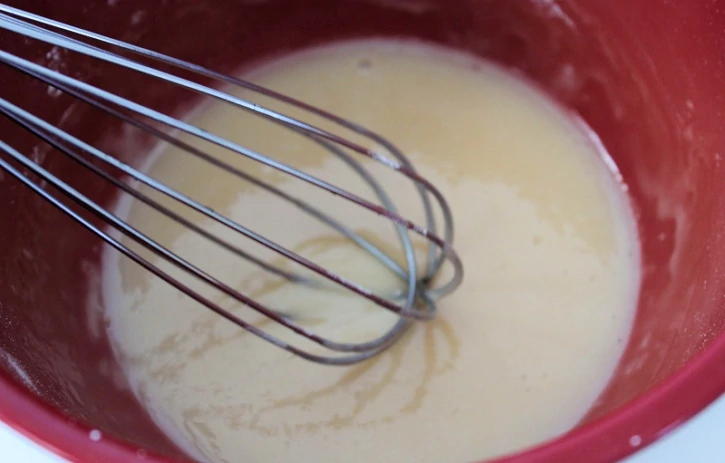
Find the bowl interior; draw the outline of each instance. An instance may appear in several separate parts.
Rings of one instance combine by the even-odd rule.
[[[372,36],[413,37],[465,50],[521,71],[581,117],[593,128],[622,172],[636,211],[643,249],[643,282],[635,325],[627,350],[611,383],[584,421],[596,429],[598,421],[670,377],[722,333],[725,316],[725,216],[720,188],[725,152],[725,97],[722,92],[725,13],[716,10],[715,1],[655,2],[644,0],[563,0],[557,1],[445,0],[191,1],[161,2],[68,0],[61,2],[27,0],[10,3],[40,14],[150,48],[224,72],[265,57],[331,40]],[[129,391],[103,334],[103,320],[89,316],[88,308],[100,305],[98,271],[102,242],[0,170],[0,381],[12,381],[72,419],[149,452],[180,458],[184,455],[157,429]],[[0,69],[2,97],[127,161],[140,162],[144,150],[129,150],[124,141],[128,133],[117,121],[6,66]],[[143,80],[77,56],[2,31],[1,48],[166,111],[181,112],[195,100],[150,80]],[[111,200],[113,188],[86,173],[4,117],[0,123],[3,140],[105,205]],[[653,411],[645,441],[654,438],[672,422]],[[607,458],[627,453],[626,443],[613,442]]]

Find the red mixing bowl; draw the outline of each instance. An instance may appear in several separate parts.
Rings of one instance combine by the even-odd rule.
[[[521,71],[582,117],[595,130],[624,175],[636,212],[642,242],[643,281],[635,326],[626,352],[609,386],[580,426],[562,437],[496,462],[607,462],[617,460],[654,441],[695,414],[725,390],[725,158],[725,1],[713,0],[288,0],[161,0],[152,2],[140,0],[26,0],[13,2],[15,6],[167,53],[226,73],[246,62],[331,40],[373,36],[414,37],[462,49]],[[186,456],[162,434],[129,390],[101,328],[88,317],[88,306],[97,305],[100,241],[0,171],[0,419],[71,461],[112,463],[188,461]],[[106,143],[106,149],[131,162],[140,162],[145,150],[130,151],[120,142],[108,145],[108,139],[122,140],[119,124],[64,95],[49,94],[47,86],[4,67],[0,69],[1,96],[93,143]],[[2,32],[0,48],[65,71],[164,110],[177,111],[193,102],[191,95],[176,94],[152,81],[143,83],[69,54]],[[0,121],[1,139],[33,157],[106,205],[114,190],[76,167],[5,119]],[[101,430],[102,439],[89,439],[90,430]]]

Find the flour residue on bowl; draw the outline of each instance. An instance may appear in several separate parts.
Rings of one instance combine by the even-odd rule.
[[[136,393],[163,430],[198,459],[211,462],[414,462],[461,463],[511,452],[561,434],[576,425],[606,386],[624,349],[633,320],[639,286],[639,242],[628,200],[597,146],[582,127],[526,82],[492,65],[452,51],[410,42],[368,40],[312,49],[259,66],[244,77],[350,119],[394,141],[449,200],[456,223],[455,246],[464,260],[466,279],[460,290],[440,302],[437,320],[416,326],[394,349],[366,363],[348,368],[325,367],[297,359],[223,320],[111,250],[104,255],[104,299],[112,343]],[[355,246],[335,245],[328,229],[315,220],[292,217],[289,206],[174,148],[164,147],[147,169],[148,173],[234,219],[348,277],[382,292],[395,288],[398,281],[363,257]],[[314,328],[343,340],[357,339],[392,322],[392,314],[346,294],[322,294],[297,285],[270,283],[265,272],[125,197],[116,210],[134,226],[237,289],[273,307],[290,308],[314,321]],[[308,140],[293,139],[286,131],[227,105],[213,103],[192,115],[192,123],[364,196],[370,196],[351,171]],[[204,145],[204,150],[319,206],[369,236],[390,236],[390,224],[359,213],[356,208],[218,148]],[[289,333],[150,256],[151,260],[225,307],[287,340]],[[396,194],[398,207],[411,219],[421,221],[420,204],[414,190],[388,169],[378,167],[373,174]],[[243,244],[247,241],[208,219],[190,216],[204,229]]]

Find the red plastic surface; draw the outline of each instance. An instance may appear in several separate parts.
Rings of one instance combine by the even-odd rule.
[[[522,71],[583,118],[596,131],[620,168],[635,206],[643,245],[643,283],[636,324],[627,351],[609,387],[580,427],[559,439],[497,462],[605,462],[617,460],[658,438],[692,416],[725,390],[725,287],[725,165],[725,1],[607,0],[421,0],[209,1],[75,0],[53,1],[25,0],[17,6],[227,72],[255,59],[329,40],[377,35],[416,37],[471,51]],[[156,427],[126,387],[106,340],[88,322],[87,307],[95,302],[100,242],[0,171],[0,418],[73,461],[123,463],[138,461],[165,462],[185,457]],[[71,99],[49,95],[46,87],[4,67],[0,69],[0,95],[133,162],[144,153],[104,142],[119,129],[118,124],[79,105],[67,113]],[[64,70],[159,108],[176,111],[191,102],[190,96],[171,93],[152,81],[141,81],[36,44],[2,32],[0,48]],[[29,153],[100,201],[109,202],[111,191],[2,118],[0,126],[3,141]],[[98,443],[89,439],[89,429],[101,429],[103,437]]]

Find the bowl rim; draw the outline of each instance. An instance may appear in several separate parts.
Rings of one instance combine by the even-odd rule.
[[[519,452],[480,462],[487,463],[592,462],[608,462],[620,460],[649,445],[675,429],[701,411],[725,392],[725,331],[714,339],[709,346],[695,356],[671,376],[642,395],[611,413],[558,437]],[[109,463],[127,463],[142,460],[146,463],[189,463],[194,460],[179,460],[155,454],[111,436],[104,436],[100,439],[91,439],[90,434],[93,428],[66,416],[59,410],[46,403],[5,373],[0,371],[0,420],[37,444],[71,462],[86,463],[92,461],[101,461]]]

